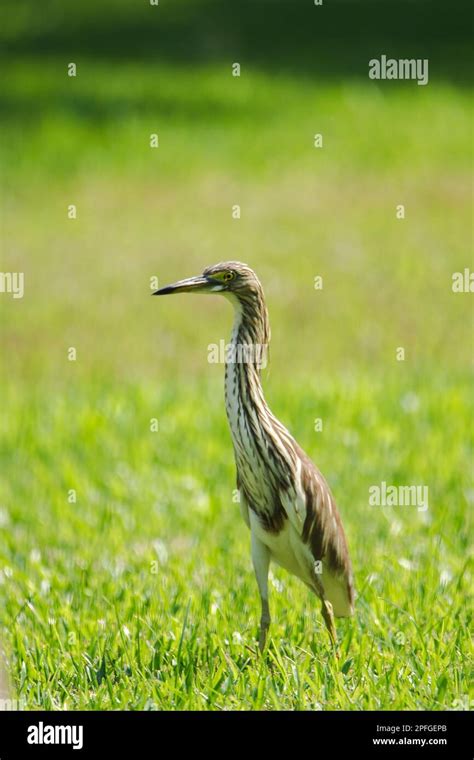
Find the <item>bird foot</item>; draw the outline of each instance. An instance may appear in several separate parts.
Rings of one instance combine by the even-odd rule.
[[[267,637],[270,621],[265,620],[265,621],[262,620],[260,625],[259,642],[259,651],[262,653],[264,650],[266,645]]]

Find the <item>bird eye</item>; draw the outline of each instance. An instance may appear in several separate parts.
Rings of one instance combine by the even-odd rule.
[[[226,271],[223,276],[223,280],[227,282],[231,280],[235,277],[235,273],[232,271]]]

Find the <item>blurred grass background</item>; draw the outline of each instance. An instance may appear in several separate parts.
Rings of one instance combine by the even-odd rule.
[[[469,583],[467,506],[472,504],[471,364],[472,310],[469,294],[452,293],[451,274],[472,265],[471,203],[472,111],[467,6],[432,3],[244,3],[160,2],[159,7],[103,0],[78,4],[6,2],[1,36],[5,60],[2,105],[2,270],[25,272],[25,298],[0,297],[3,396],[1,509],[5,647],[16,688],[31,707],[346,708],[458,707],[469,703],[467,636]],[[256,664],[251,655],[258,602],[248,555],[248,535],[233,500],[233,460],[222,400],[223,368],[207,363],[208,345],[229,337],[232,312],[223,300],[182,298],[158,303],[149,296],[152,275],[163,285],[228,257],[255,267],[265,287],[274,338],[264,381],[268,401],[328,476],[347,526],[360,596],[357,619],[339,625],[344,655],[340,667],[331,662],[314,603],[297,583],[275,569],[274,640],[269,663]],[[383,480],[397,484],[424,483],[430,487],[430,512],[377,510],[367,507],[368,486]],[[430,57],[430,83],[374,82],[367,79],[367,60],[381,55]],[[160,148],[149,148],[150,133],[159,133]],[[232,62],[241,62],[241,78],[231,77]],[[77,205],[77,220],[67,220],[68,204]],[[394,360],[397,346],[405,347],[406,362]],[[324,419],[324,433],[314,433],[314,418]],[[396,205],[405,204],[406,219],[396,220]],[[78,504],[66,501],[69,488],[77,489]],[[66,361],[69,346],[77,348],[77,362]],[[77,78],[66,76],[70,61],[77,63]],[[152,417],[159,419],[159,434],[148,432]],[[323,134],[323,149],[313,147],[314,133]],[[232,220],[232,205],[241,205],[241,220]],[[159,557],[159,576],[150,573],[150,562]],[[323,291],[314,291],[314,276],[324,278]]]

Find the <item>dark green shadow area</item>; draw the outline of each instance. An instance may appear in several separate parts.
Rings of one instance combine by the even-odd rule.
[[[258,67],[266,72],[282,72],[327,79],[354,77],[366,78],[368,61],[383,54],[397,58],[428,58],[430,62],[430,81],[448,79],[457,84],[467,84],[472,79],[472,17],[471,4],[464,0],[449,3],[442,0],[323,0],[323,6],[314,6],[314,0],[186,0],[159,0],[158,6],[151,6],[147,0],[83,0],[79,4],[57,0],[32,1],[4,0],[0,36],[4,55],[59,55],[74,60],[83,56],[114,60],[159,60],[172,64],[199,64],[220,61],[238,61],[244,66]]]

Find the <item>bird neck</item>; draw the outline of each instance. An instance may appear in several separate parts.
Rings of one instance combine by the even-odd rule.
[[[260,384],[260,378],[261,370],[267,365],[268,357],[268,349],[270,338],[270,330],[268,314],[263,295],[257,292],[250,297],[238,297],[231,295],[229,299],[234,307],[234,320],[228,357],[228,364],[235,365],[234,369],[240,374],[246,374]]]
[[[262,294],[261,298],[242,300],[232,295],[228,298],[234,306],[234,321],[231,338],[226,358],[225,383],[226,410],[235,447],[241,444],[243,432],[249,419],[259,417],[269,411],[263,395],[260,376],[262,368],[266,366],[270,333],[268,315]]]
[[[250,304],[232,299],[235,310],[235,316],[230,346],[236,352],[234,361],[226,361],[225,378],[225,391],[226,411],[233,441],[239,488],[243,489],[247,499],[254,509],[261,510],[278,499],[278,489],[287,481],[295,463],[295,452],[291,435],[272,413],[265,400],[260,378],[262,365],[264,366],[270,335],[268,315],[262,296],[260,303]],[[265,478],[256,485],[253,472],[265,471]],[[265,349],[265,360],[258,360],[258,351]],[[246,348],[249,356],[245,356]]]

